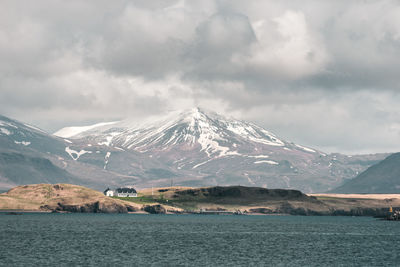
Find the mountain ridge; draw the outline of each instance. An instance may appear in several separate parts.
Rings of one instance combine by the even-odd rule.
[[[0,116],[0,189],[4,190],[19,185],[30,183],[74,183],[98,189],[102,189],[106,185],[116,185],[120,183],[121,175],[116,174],[105,171],[92,165],[76,161],[71,158],[73,151],[67,149],[73,143],[66,139],[52,135],[36,127],[8,118],[4,116]],[[112,181],[108,181],[111,177]]]
[[[385,157],[385,154],[350,156],[339,154],[326,154],[320,151],[286,141],[254,123],[227,118],[212,112],[205,112],[199,108],[186,111],[180,111],[169,113],[157,118],[140,121],[127,120],[68,129],[73,131],[64,131],[70,138],[54,136],[36,128],[5,117],[0,117],[0,187],[4,189],[20,184],[33,183],[74,183],[101,190],[109,186],[114,187],[126,185],[134,185],[138,188],[173,185],[202,187],[239,185],[301,190],[305,192],[324,192],[337,187],[346,179],[352,178]],[[19,159],[10,166],[7,162],[9,157]]]
[[[383,193],[387,194],[392,193],[400,193],[400,153],[394,153],[386,158],[382,161],[374,165],[373,165],[357,176],[339,187],[331,191],[333,193],[378,193]]]
[[[107,151],[107,160],[96,157],[97,163],[103,162],[105,169],[132,177],[133,183],[149,186],[154,184],[165,186],[173,182],[186,186],[234,185],[238,184],[276,188],[294,188],[309,192],[322,192],[334,188],[345,179],[352,178],[371,164],[378,162],[384,156],[378,155],[349,156],[338,154],[329,154],[284,140],[267,130],[252,123],[224,117],[216,113],[195,109],[171,112],[155,119],[147,119],[140,122],[129,120],[85,126],[74,135],[68,135],[73,144],[68,148],[77,152],[75,160],[84,161],[96,156],[94,152],[86,153],[84,152],[94,148]],[[69,129],[76,130],[75,128],[64,128],[60,131],[69,134]],[[84,154],[78,156],[78,150]]]
[[[224,124],[225,128],[234,133],[250,140],[270,145],[283,146],[284,144],[273,134],[254,124],[229,118],[225,118],[213,112],[205,112],[198,108],[187,110],[172,112],[155,120],[148,119],[140,123],[127,120],[116,122],[101,123],[89,126],[80,127],[82,131],[72,136],[70,132],[79,127],[66,127],[56,132],[55,135],[72,138],[80,138],[98,134],[100,132],[109,134],[104,141],[109,143],[111,139],[115,139],[123,147],[130,148],[135,145],[144,143],[148,144],[152,141],[160,139],[157,135],[161,132],[173,129],[178,130],[179,126],[185,126],[185,128],[179,130],[185,133],[184,140],[193,143],[197,141],[205,146],[213,144],[201,143],[214,138],[222,141],[224,139],[214,130],[219,128],[217,124]],[[127,138],[132,139],[137,132],[144,131],[150,135],[144,136],[143,140],[129,141],[122,142],[120,135],[126,135],[130,134]],[[181,136],[173,136],[163,143],[172,143],[176,144],[179,141],[183,141]],[[155,133],[150,130],[158,128]]]

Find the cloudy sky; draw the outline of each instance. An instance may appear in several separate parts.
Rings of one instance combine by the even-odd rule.
[[[138,119],[172,110],[189,108],[198,106],[238,118],[255,122],[283,138],[329,152],[360,153],[400,151],[400,1],[334,1],[198,0],[150,0],[131,1],[115,0],[71,1],[43,0],[34,1],[2,0],[0,4],[0,114],[37,125],[51,132],[63,126],[80,125],[129,117]]]

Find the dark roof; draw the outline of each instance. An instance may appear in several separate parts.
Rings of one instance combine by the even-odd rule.
[[[105,193],[111,189],[109,188],[108,188],[102,193],[107,194]]]
[[[116,189],[117,193],[137,193],[137,191],[133,188],[118,188]]]

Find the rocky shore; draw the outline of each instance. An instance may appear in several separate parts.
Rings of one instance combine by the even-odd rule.
[[[382,217],[386,216],[390,207],[400,207],[400,196],[392,195],[388,198],[381,197],[375,198],[364,196],[348,196],[344,195],[336,196],[322,194],[313,196],[304,194],[297,190],[270,189],[238,186],[198,188],[159,188],[151,191],[143,190],[139,192],[139,197],[119,199],[105,196],[100,192],[80,186],[67,184],[38,184],[32,185],[18,186],[0,195],[0,211],[30,211],[68,213],[137,213],[160,214],[224,214],[271,215],[282,214],[312,216],[371,216]]]
[[[400,207],[400,195],[374,195],[370,196],[366,195],[334,195],[330,194],[308,195],[296,190],[270,189],[255,187],[233,186],[216,186],[218,187],[198,188],[181,188],[177,187],[161,188],[151,190],[141,190],[140,194],[142,198],[160,203],[167,203],[172,206],[181,208],[184,212],[191,213],[202,213],[199,211],[204,211],[209,214],[213,213],[218,214],[259,214],[272,215],[280,214],[314,216],[372,216],[381,217],[386,215],[390,207]]]

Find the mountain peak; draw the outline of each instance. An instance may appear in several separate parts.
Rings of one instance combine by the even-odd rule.
[[[173,111],[166,114],[166,118],[170,120],[185,120],[189,122],[193,120],[203,120],[203,121],[207,120],[220,118],[221,116],[216,113],[212,111],[206,110],[202,108],[196,107],[193,108]]]
[[[273,134],[262,128],[254,124],[247,122],[224,117],[214,112],[195,107],[191,109],[171,112],[163,116],[152,117],[142,121],[132,120],[125,120],[118,122],[104,123],[81,127],[70,127],[62,129],[56,133],[56,135],[75,139],[80,138],[87,138],[100,145],[114,146],[141,151],[146,151],[150,149],[159,149],[166,150],[179,145],[183,145],[191,147],[199,146],[201,151],[207,154],[208,157],[221,157],[227,155],[238,154],[238,145],[254,149],[254,147],[267,145],[268,146],[285,146],[286,142],[282,141]]]
[[[173,111],[161,116],[156,116],[150,117],[141,121],[129,119],[117,122],[110,122],[81,127],[69,127],[59,130],[55,135],[66,138],[76,139],[85,138],[96,144],[110,146],[139,151],[162,150],[169,150],[177,146],[194,147],[200,147],[200,151],[204,152],[209,158],[237,154],[240,149],[250,150],[257,149],[261,146],[274,147],[282,147],[287,151],[291,150],[300,151],[308,153],[318,153],[317,151],[309,148],[284,141],[265,129],[252,123],[222,116],[214,112],[195,107],[190,109],[184,110]]]

